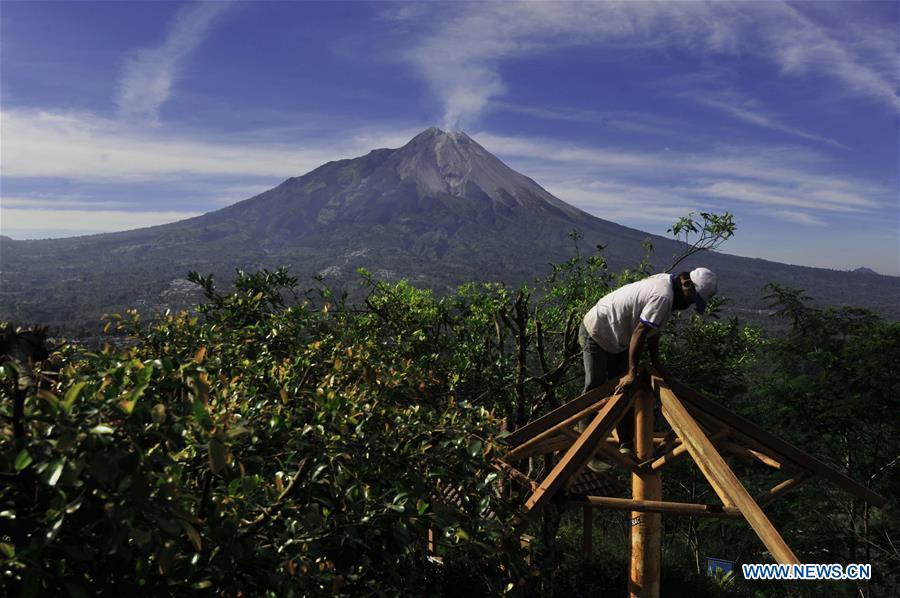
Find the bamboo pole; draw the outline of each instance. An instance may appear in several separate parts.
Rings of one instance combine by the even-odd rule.
[[[661,546],[661,513],[634,510],[631,514],[631,559],[629,579],[629,593],[632,598],[659,598],[660,590]],[[638,461],[652,459],[654,450],[653,436],[654,416],[654,396],[642,388],[637,391],[635,403],[635,447]],[[661,479],[658,472],[651,471],[638,471],[632,474],[633,501],[659,501],[661,497]]]
[[[756,500],[760,506],[765,506],[783,494],[795,488],[802,483],[807,480],[809,476],[804,472],[792,478],[790,478],[780,483],[758,496]]]
[[[586,496],[566,502],[566,504],[577,506],[609,509],[614,510],[644,512],[679,515],[726,518],[740,518],[742,513],[736,508],[717,505],[648,500],[639,500],[611,497]]]

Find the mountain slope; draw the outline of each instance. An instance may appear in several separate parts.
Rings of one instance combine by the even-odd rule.
[[[217,211],[171,224],[124,232],[54,240],[16,241],[0,237],[0,317],[69,325],[75,322],[96,321],[100,314],[133,305],[145,312],[180,306],[190,299],[183,278],[190,269],[229,280],[235,268],[249,270],[288,264],[301,279],[320,272],[341,285],[356,280],[355,269],[363,266],[384,278],[404,278],[439,289],[468,280],[493,280],[516,284],[548,273],[548,262],[561,262],[575,254],[570,232],[575,228],[583,234],[582,252],[602,243],[612,268],[631,265],[640,260],[642,239],[651,237],[659,267],[682,248],[678,243],[597,218],[561,201],[529,178],[511,169],[464,133],[446,133],[434,127],[421,133],[400,149],[378,149],[358,158],[329,162],[300,177],[290,178],[271,190]],[[881,309],[887,316],[900,317],[900,279],[792,266],[719,254],[709,254],[693,259],[720,271],[723,293],[738,300],[741,310],[764,310],[758,289],[766,282],[775,281],[802,287],[829,304],[845,302]]]

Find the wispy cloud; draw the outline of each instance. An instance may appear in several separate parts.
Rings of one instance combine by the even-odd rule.
[[[419,129],[367,128],[336,139],[305,139],[302,145],[257,142],[253,144],[217,140],[211,141],[175,134],[162,130],[143,130],[89,113],[58,112],[25,110],[10,110],[0,113],[0,124],[3,130],[3,177],[60,177],[83,181],[113,181],[164,180],[173,176],[243,175],[285,178],[302,174],[330,160],[356,156],[378,147],[396,147],[407,142]]]
[[[127,58],[118,85],[116,102],[120,119],[133,122],[137,121],[152,124],[158,124],[160,107],[169,97],[182,63],[189,53],[204,41],[214,21],[235,5],[231,2],[218,1],[193,3],[180,9],[172,21],[163,43],[158,46],[139,49]]]
[[[120,231],[163,224],[200,215],[199,213],[183,211],[147,211],[60,209],[49,212],[44,209],[18,208],[8,208],[4,206],[1,232],[15,238],[34,238],[42,236],[55,236],[92,233]],[[43,231],[56,231],[54,234]]]
[[[874,214],[887,207],[893,191],[840,172],[829,171],[831,163],[817,154],[800,151],[778,152],[777,148],[752,146],[716,147],[702,153],[650,152],[625,152],[606,148],[582,147],[542,138],[507,137],[482,133],[475,136],[484,146],[535,178],[558,197],[600,217],[627,222],[634,221],[672,222],[676,216],[701,209],[724,210],[743,206],[761,216],[811,226],[826,225],[828,214]]]
[[[811,74],[831,78],[845,94],[864,97],[897,111],[898,57],[892,44],[862,44],[843,38],[839,26],[829,27],[816,21],[795,6],[784,3],[586,2],[462,3],[430,10],[400,11],[398,18],[415,22],[428,30],[404,57],[413,64],[444,104],[445,127],[454,128],[469,125],[492,101],[502,96],[507,88],[500,70],[505,61],[574,46],[590,46],[601,52],[624,48],[653,50],[674,49],[723,57],[745,54],[758,56],[777,66],[784,74],[797,76]],[[893,36],[889,22],[880,30],[866,31],[868,37]]]
[[[772,115],[767,113],[754,101],[734,92],[726,94],[693,93],[687,94],[682,94],[702,104],[725,113],[735,118],[754,125],[771,130],[778,131],[792,136],[842,149],[850,149],[845,145],[835,140],[808,132],[785,124]]]
[[[776,210],[772,212],[773,216],[786,221],[808,226],[824,227],[828,226],[828,223],[822,219],[807,213],[788,210]]]
[[[517,113],[542,119],[595,124],[630,132],[648,134],[656,136],[672,132],[677,128],[684,127],[685,123],[674,119],[648,113],[615,111],[600,111],[579,109],[564,107],[529,106],[501,100],[497,100],[490,103],[491,109]]]

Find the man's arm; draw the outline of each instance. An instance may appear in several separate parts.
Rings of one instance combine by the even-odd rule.
[[[661,332],[653,335],[648,339],[648,344],[651,361],[651,364],[656,371],[661,377],[666,378],[668,374],[661,361],[659,354],[659,345]]]
[[[641,355],[645,341],[653,328],[641,322],[636,327],[630,340],[628,354],[628,369],[621,379],[616,388],[615,393],[619,393],[625,390],[633,383],[636,378]],[[653,337],[650,337],[652,342]]]

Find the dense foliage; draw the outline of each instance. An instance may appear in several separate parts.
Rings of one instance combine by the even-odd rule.
[[[146,325],[134,311],[110,318],[111,343],[96,352],[65,342],[34,369],[34,383],[22,386],[23,364],[7,360],[0,370],[3,425],[0,452],[0,560],[5,587],[21,595],[117,595],[137,588],[153,594],[185,594],[203,590],[220,595],[417,595],[584,594],[623,589],[628,527],[621,513],[596,513],[595,560],[578,560],[579,521],[552,506],[541,524],[525,531],[538,537],[527,554],[511,528],[525,494],[493,468],[492,459],[503,452],[503,430],[511,429],[579,394],[582,382],[577,332],[581,314],[605,292],[648,274],[648,260],[622,273],[609,272],[600,253],[565,261],[534,288],[468,284],[443,298],[404,282],[388,284],[361,272],[369,292],[364,305],[352,305],[324,288],[297,294],[296,281],[283,270],[239,273],[230,292],[218,291],[211,278],[191,275],[206,297],[195,310],[164,315]],[[820,311],[805,305],[800,292],[773,286],[771,301],[791,329],[783,338],[772,338],[738,321],[684,314],[672,319],[661,349],[671,374],[837,466],[886,496],[896,496],[900,439],[896,435],[900,325],[854,309]],[[809,562],[873,562],[876,577],[871,585],[830,584],[836,595],[884,595],[896,587],[900,558],[894,546],[900,533],[895,509],[874,510],[816,482],[774,505],[768,512],[789,543]],[[664,591],[693,595],[812,595],[823,587],[706,579],[701,561],[706,555],[753,563],[771,560],[745,523],[666,517],[664,535]],[[707,501],[713,493],[687,462],[666,472],[664,494],[669,500]],[[735,462],[736,471],[753,492],[770,487],[773,477]],[[533,458],[527,472],[538,478],[553,461]],[[434,530],[435,551],[428,552],[428,530]],[[23,413],[13,407],[22,396]]]

